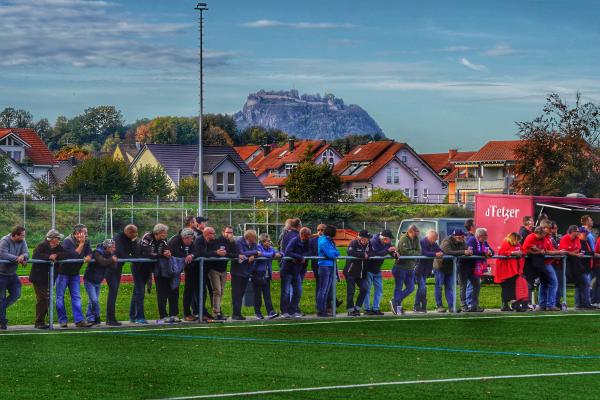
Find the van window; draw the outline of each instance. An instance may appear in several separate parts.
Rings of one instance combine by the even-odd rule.
[[[446,230],[447,236],[450,236],[455,229],[460,229],[464,231],[464,222],[458,221],[448,221],[446,226]]]
[[[420,232],[419,235],[420,238],[424,238],[429,230],[436,230],[436,223],[433,221],[415,221],[407,220],[402,222],[400,226],[400,234],[406,233],[409,227],[409,226],[413,224],[417,226]]]

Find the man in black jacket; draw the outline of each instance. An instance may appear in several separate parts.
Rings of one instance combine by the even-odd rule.
[[[32,265],[29,277],[29,281],[32,283],[36,297],[36,308],[35,329],[47,329],[50,327],[46,323],[45,319],[48,313],[49,301],[49,275],[51,264],[45,263],[36,263]],[[46,238],[36,247],[31,258],[39,260],[56,261],[67,259],[68,255],[60,243],[63,237],[57,230],[52,229],[46,234]],[[57,279],[57,265],[54,265],[54,278]]]
[[[109,268],[106,272],[106,280],[108,288],[107,305],[106,312],[107,320],[106,324],[110,326],[119,326],[122,324],[117,321],[115,311],[116,303],[122,272],[123,262],[118,262],[115,268]],[[115,256],[120,259],[135,258],[138,256],[138,230],[135,225],[130,224],[125,227],[123,231],[116,234],[113,239],[115,246]],[[139,273],[140,266],[133,263],[131,269],[134,276],[134,297],[137,293],[135,287],[136,277]],[[132,299],[130,310],[130,319],[135,322],[136,316],[132,314],[131,310],[135,310],[133,298]],[[144,293],[142,285],[141,297],[142,295],[142,305]],[[149,279],[146,275],[146,281]]]
[[[370,240],[372,236],[368,231],[363,230],[358,233],[358,238],[352,241],[349,245],[347,251],[347,255],[356,258],[347,261],[346,265],[343,271],[347,285],[347,306],[348,316],[360,316],[360,308],[364,301],[367,291],[367,270],[366,266],[370,250]],[[355,285],[359,287],[359,295],[355,304],[354,301]]]
[[[157,260],[156,263],[151,263],[146,265],[151,265],[154,271],[154,279],[156,283],[157,293],[157,301],[159,314],[159,318],[156,324],[163,324],[168,322],[172,322],[172,315],[168,314],[166,310],[167,301],[171,309],[170,311],[174,311],[175,304],[173,304],[170,288],[170,278],[162,276],[159,266],[160,259],[167,259],[171,257],[171,253],[168,247],[166,240],[168,233],[168,227],[163,224],[156,224],[153,228],[152,232],[147,232],[142,238],[140,244],[140,250],[141,256]]]

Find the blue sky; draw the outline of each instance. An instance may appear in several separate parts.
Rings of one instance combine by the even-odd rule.
[[[303,93],[332,93],[366,109],[390,138],[407,142],[421,152],[446,151],[450,146],[466,150],[477,149],[489,139],[512,139],[516,133],[515,121],[531,120],[540,113],[546,94],[555,91],[571,100],[579,89],[586,100],[600,102],[600,23],[600,2],[590,0],[450,1],[426,1],[412,2],[385,0],[362,1],[346,0],[265,1],[213,0],[206,15],[205,43],[205,112],[232,113],[241,109],[247,94],[261,89],[284,90],[294,88]],[[58,115],[75,116],[91,105],[111,104],[122,110],[127,121],[162,115],[193,115],[197,109],[197,17],[194,0],[114,0],[96,1],[74,0],[0,0],[0,107],[13,106],[30,110],[35,118],[46,117],[53,122]]]

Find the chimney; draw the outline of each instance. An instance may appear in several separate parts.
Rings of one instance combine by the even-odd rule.
[[[326,139],[320,139],[321,146],[322,144],[323,146],[327,144],[327,143]]]
[[[265,144],[261,146],[263,151],[263,155],[266,157],[271,151],[272,149],[272,145],[270,144]]]
[[[455,158],[458,152],[458,150],[456,149],[449,149],[449,160],[451,160]]]
[[[291,137],[293,138],[289,138],[288,142],[289,144],[289,151],[291,152],[295,150],[295,138]]]

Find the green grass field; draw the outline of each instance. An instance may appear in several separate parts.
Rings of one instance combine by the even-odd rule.
[[[598,375],[563,375],[581,372],[600,373],[600,314],[517,314],[508,315],[389,318],[291,322],[285,321],[215,325],[191,325],[170,328],[150,327],[145,329],[16,333],[0,334],[0,357],[3,367],[0,377],[0,399],[45,398],[76,399],[98,398],[149,399],[266,391],[274,391],[248,397],[259,399],[324,399],[457,398],[566,399],[597,398]],[[487,377],[516,376],[510,378],[447,382],[430,382],[437,379]],[[323,386],[365,385],[317,391]],[[305,391],[278,392],[298,388],[313,388]],[[539,376],[539,374],[561,374],[557,376]],[[531,373],[538,376],[517,377]],[[430,381],[417,384],[410,381]]]

